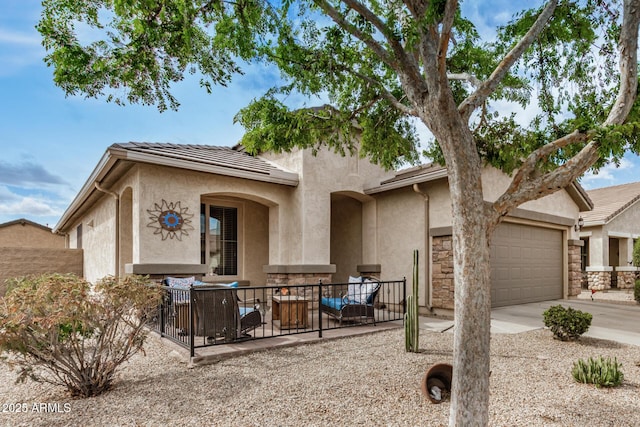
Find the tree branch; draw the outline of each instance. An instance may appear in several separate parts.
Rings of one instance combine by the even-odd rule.
[[[489,214],[497,221],[514,207],[528,200],[534,200],[554,192],[569,185],[590,168],[599,158],[597,141],[591,140],[579,153],[551,172],[535,177],[536,167],[537,162],[569,144],[588,141],[594,132],[582,133],[576,130],[570,134],[556,140],[536,150],[527,157],[515,175],[509,187],[501,197],[491,206]],[[625,0],[623,20],[620,39],[620,85],[617,98],[603,126],[620,124],[624,123],[635,101],[638,81],[637,69],[638,32],[640,24],[640,5],[638,0]]]
[[[333,21],[350,34],[364,43],[386,64],[393,69],[397,71],[398,65],[393,58],[385,48],[367,34],[361,31],[356,27],[347,21],[343,15],[326,1],[324,0],[315,0],[315,2]]]
[[[620,37],[620,86],[616,100],[607,118],[603,125],[623,124],[635,101],[638,82],[637,67],[638,33],[640,21],[640,5],[638,0],[625,0],[623,8],[623,22]]]
[[[448,0],[446,3],[442,23],[442,29],[440,35],[438,54],[438,67],[442,76],[446,75],[446,63],[448,47],[451,35],[451,32],[454,20],[458,5],[458,0]]]
[[[468,121],[473,111],[485,101],[492,94],[513,65],[522,55],[527,48],[531,45],[542,31],[552,16],[557,5],[557,0],[551,0],[539,15],[535,22],[526,34],[502,60],[487,80],[483,82],[477,90],[461,103],[458,109],[463,118]]]
[[[482,83],[478,78],[471,74],[467,73],[450,73],[446,75],[449,80],[456,80],[467,81],[477,88],[479,88],[480,87]]]

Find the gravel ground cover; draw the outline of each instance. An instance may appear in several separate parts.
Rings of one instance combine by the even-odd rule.
[[[403,330],[397,329],[368,335],[294,347],[276,349],[232,358],[212,365],[191,367],[173,353],[171,344],[154,336],[150,336],[145,355],[138,354],[120,370],[113,389],[101,396],[88,399],[71,399],[63,389],[34,383],[14,384],[15,373],[0,363],[0,401],[3,405],[0,425],[28,426],[332,426],[376,425],[385,426],[439,426],[448,424],[449,403],[433,404],[420,392],[420,383],[426,371],[435,363],[452,363],[452,333],[422,331],[420,338],[421,353],[405,353]],[[640,347],[583,337],[577,342],[570,343],[554,340],[551,331],[543,329],[519,334],[496,334],[492,336],[490,423],[494,426],[640,426]],[[624,381],[621,387],[609,389],[576,383],[571,376],[572,365],[579,358],[601,356],[617,358],[623,365]],[[26,411],[16,413],[18,406]]]

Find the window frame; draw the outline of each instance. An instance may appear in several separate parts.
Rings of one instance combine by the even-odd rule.
[[[242,278],[243,274],[244,232],[244,203],[238,201],[219,198],[203,198],[201,201],[200,213],[201,217],[200,223],[201,249],[201,260],[207,267],[207,276],[214,277],[224,280],[238,280]],[[210,255],[211,245],[209,224],[211,207],[230,208],[235,208],[237,213],[236,224],[237,245],[236,250],[236,270],[237,274],[233,275],[214,275],[209,267],[211,262]],[[203,206],[204,208],[204,219],[203,216]],[[202,227],[204,227],[204,233],[203,232]],[[204,243],[202,237],[204,235]]]

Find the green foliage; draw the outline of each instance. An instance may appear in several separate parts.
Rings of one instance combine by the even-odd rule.
[[[88,282],[73,275],[46,274],[38,276],[30,276],[15,280],[0,303],[0,349],[10,354],[6,361],[19,368],[18,382],[30,378],[35,381],[65,386],[72,395],[87,397],[101,394],[111,386],[116,369],[142,348],[147,335],[145,324],[156,309],[162,295],[159,287],[151,286],[148,278],[137,276],[128,276],[120,281],[110,277],[103,279],[92,289]]]
[[[632,257],[633,261],[633,265],[637,267],[640,266],[640,239],[637,239],[634,244]]]
[[[636,280],[634,287],[634,300],[640,304],[640,280]]]
[[[553,333],[555,337],[563,341],[576,340],[589,329],[593,316],[589,313],[574,309],[570,307],[565,308],[561,305],[557,305],[549,308],[543,313],[544,323]]]
[[[231,2],[211,2],[203,0],[162,0],[135,2],[120,0],[44,0],[42,17],[38,25],[47,53],[45,61],[54,68],[54,81],[68,94],[104,98],[122,105],[127,102],[155,105],[161,110],[180,106],[170,90],[188,74],[200,74],[202,87],[209,92],[214,84],[226,85],[240,70],[240,63],[260,61],[270,75],[278,68],[281,78],[270,77],[276,85],[236,115],[236,120],[248,130],[241,141],[252,153],[289,150],[295,147],[318,149],[323,143],[338,153],[357,153],[390,168],[418,161],[421,149],[436,161],[444,163],[437,140],[420,142],[415,124],[420,121],[432,130],[434,111],[425,111],[424,96],[433,91],[426,78],[437,73],[435,63],[441,55],[431,44],[433,34],[437,45],[447,1],[427,2],[421,15],[402,4],[366,0],[355,7],[342,1],[295,1],[243,0]],[[621,0],[561,2],[541,35],[506,74],[470,122],[479,154],[489,163],[510,173],[530,152],[576,129],[589,134],[599,142],[600,159],[593,168],[598,169],[609,159],[617,163],[628,149],[640,154],[638,105],[625,125],[600,129],[612,103],[619,80],[617,62]],[[526,34],[542,9],[522,10],[500,29],[493,41],[482,40],[474,22],[458,7],[454,15],[450,44],[445,52],[447,72],[472,75],[480,82],[492,75],[510,49]],[[525,107],[535,102],[543,110],[529,124],[498,113],[493,104],[504,100]],[[564,164],[584,146],[584,141],[561,149],[538,163],[541,173]],[[451,79],[448,84],[453,101],[459,106],[476,88],[465,81]],[[306,103],[314,99],[330,104],[330,108],[311,109]]]
[[[54,82],[69,95],[83,94],[88,97],[103,97],[120,105],[126,102],[157,106],[161,110],[178,108],[179,102],[170,92],[171,85],[182,80],[186,73],[202,75],[201,85],[209,91],[212,84],[227,84],[233,74],[241,72],[236,60],[249,58],[255,54],[256,39],[271,31],[274,20],[272,11],[261,0],[241,0],[233,2],[210,2],[202,0],[168,0],[146,1],[100,0],[85,1],[67,0],[44,0],[42,16],[37,28],[43,37],[43,44],[48,52],[45,62],[54,68]],[[77,31],[80,22],[84,31]]]
[[[573,364],[572,374],[575,380],[580,383],[593,384],[597,387],[614,387],[618,386],[622,383],[624,376],[621,370],[622,364],[617,362],[617,358],[612,361],[610,358],[605,359],[601,356],[596,359],[590,358],[585,362],[582,358]]]

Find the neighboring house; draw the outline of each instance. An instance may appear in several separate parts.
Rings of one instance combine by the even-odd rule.
[[[16,220],[0,224],[0,247],[26,247],[49,248],[65,248],[65,239],[63,235],[53,233],[51,228],[25,219],[18,219]]]
[[[413,249],[420,250],[420,304],[424,309],[453,309],[453,275],[451,209],[446,170],[439,166],[425,165],[398,172],[388,172],[356,155],[345,157],[323,148],[314,157],[311,150],[294,150],[289,153],[249,155],[240,148],[150,143],[123,143],[110,146],[75,199],[63,215],[54,230],[68,234],[70,247],[83,247],[85,275],[91,282],[109,274],[140,273],[159,278],[168,275],[204,275],[204,281],[239,281],[257,286],[347,281],[350,275],[373,274],[385,279],[411,278]],[[580,212],[591,208],[589,199],[577,183],[555,194],[523,204],[498,227],[492,245],[493,306],[575,296],[580,292],[580,241],[574,228]],[[493,201],[506,189],[510,178],[489,166],[483,171],[483,184],[487,201]]]
[[[612,287],[623,288],[633,288],[638,268],[632,265],[632,257],[634,242],[640,235],[640,182],[626,184],[592,190],[587,192],[595,207],[591,211],[581,212],[583,223],[580,233],[580,239],[585,242],[582,252],[582,263],[583,269],[586,273],[586,279],[589,289],[604,290]]]
[[[72,273],[82,276],[82,251],[75,249],[67,249],[65,236],[53,233],[51,228],[36,223],[25,219],[20,219],[0,224],[0,295],[4,295],[6,288],[6,280],[31,274],[54,273]]]

